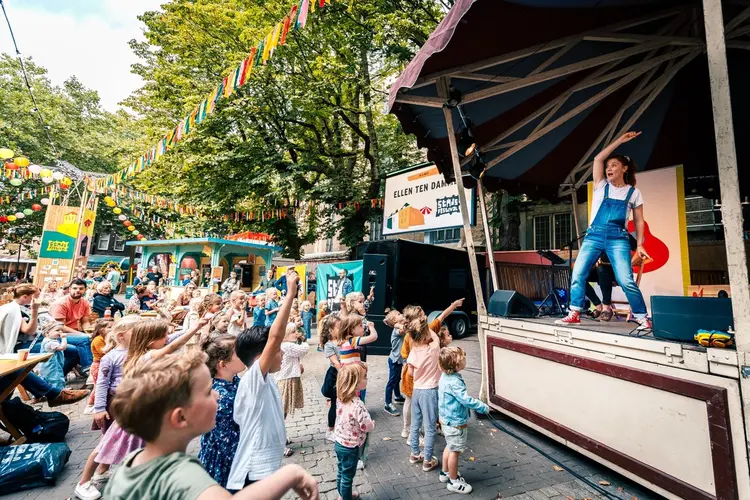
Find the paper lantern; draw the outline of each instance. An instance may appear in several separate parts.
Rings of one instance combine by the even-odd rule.
[[[33,204],[31,208],[33,211],[37,212],[42,210],[42,206],[38,204]]]
[[[8,170],[18,170],[19,166],[17,164],[12,161],[9,161],[4,164],[4,168]]]
[[[122,209],[118,207],[117,207],[113,209],[113,213],[116,214],[120,214],[122,213]]]
[[[136,230],[135,226],[131,226],[133,225],[129,226],[128,225],[128,230],[130,231],[134,231]]]
[[[118,220],[123,221],[121,222],[125,222],[127,219],[128,218],[124,215],[120,215],[119,217],[118,215]]]
[[[20,156],[15,158],[13,160],[15,164],[22,168],[25,168],[29,166],[30,162],[27,157]]]
[[[22,212],[17,212],[15,215],[16,218],[19,219],[23,219],[25,216],[26,215]]]
[[[140,235],[139,231],[136,230],[132,232],[133,235],[138,236]]]
[[[7,218],[9,222],[13,222],[17,220],[16,216],[12,215],[8,215]]]
[[[53,182],[54,180],[53,181],[52,177],[41,177],[42,181],[46,184],[49,184]]]
[[[13,158],[15,154],[12,150],[5,148],[0,148],[0,160],[3,160]]]
[[[24,215],[29,216],[33,214],[33,211],[30,209],[28,208],[23,210]]]
[[[123,224],[124,224],[125,227],[129,227],[132,226],[132,222],[131,222],[127,220],[125,220]]]
[[[56,172],[52,173],[52,178],[57,181],[61,181],[64,177],[64,175],[60,172]]]
[[[109,201],[105,201],[106,205],[110,207],[114,207],[116,204],[113,199]]]
[[[32,174],[40,174],[41,170],[42,172],[42,167],[38,165],[34,164],[32,164],[28,166],[28,171]]]
[[[40,172],[40,176],[44,178],[48,177],[52,177],[52,175],[53,175],[51,170],[47,168],[43,168]]]
[[[109,196],[105,196],[104,199],[105,203],[108,203],[106,204],[113,202],[113,199]]]
[[[23,180],[20,178],[14,178],[9,181],[9,182],[11,185],[17,187],[23,184]]]
[[[50,199],[48,198],[43,198],[40,200],[41,204],[46,206],[50,204]]]
[[[8,222],[8,217],[3,215],[4,216],[0,216],[0,223],[4,223]]]

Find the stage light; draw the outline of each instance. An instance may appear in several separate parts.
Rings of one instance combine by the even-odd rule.
[[[466,129],[466,130],[459,140],[458,147],[459,155],[463,157],[469,157],[475,152],[476,148],[476,144],[473,139],[472,134],[470,129]]]
[[[481,156],[477,155],[475,159],[471,163],[468,168],[468,172],[471,177],[478,180],[483,177],[487,167]]]

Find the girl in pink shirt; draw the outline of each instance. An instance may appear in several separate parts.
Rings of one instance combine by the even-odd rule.
[[[426,318],[420,317],[408,323],[407,330],[413,341],[413,346],[407,359],[407,369],[414,380],[414,388],[412,396],[411,448],[410,463],[415,464],[423,462],[423,471],[428,472],[438,467],[438,458],[432,455],[435,438],[438,413],[438,388],[441,372],[439,365],[440,343],[438,336],[430,329]],[[420,453],[419,442],[419,430],[424,420],[424,454]]]
[[[342,500],[349,500],[360,497],[353,490],[353,481],[357,468],[357,464],[360,454],[360,449],[364,444],[368,433],[374,430],[375,424],[361,399],[356,394],[366,387],[366,368],[363,364],[351,363],[342,366],[338,373],[337,382],[337,416],[334,430],[335,450],[338,460],[337,489]]]

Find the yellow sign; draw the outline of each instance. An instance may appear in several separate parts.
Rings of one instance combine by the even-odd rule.
[[[306,265],[302,264],[303,265],[297,265],[293,267],[300,277],[299,289],[298,296],[300,300],[305,300],[307,295],[307,276]],[[284,266],[282,267],[277,267],[275,279],[279,279],[281,276],[285,275],[289,266]]]
[[[53,240],[54,241],[49,241],[46,249],[47,252],[68,252],[69,242]]]

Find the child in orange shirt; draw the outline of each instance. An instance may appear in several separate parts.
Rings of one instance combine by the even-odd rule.
[[[105,347],[107,343],[107,339],[113,323],[113,318],[100,318],[94,324],[91,342],[91,349],[93,360],[90,372],[93,380],[93,385],[96,386],[96,382],[98,378],[100,361],[106,352]],[[84,414],[94,414],[94,401],[95,391],[92,390]]]

